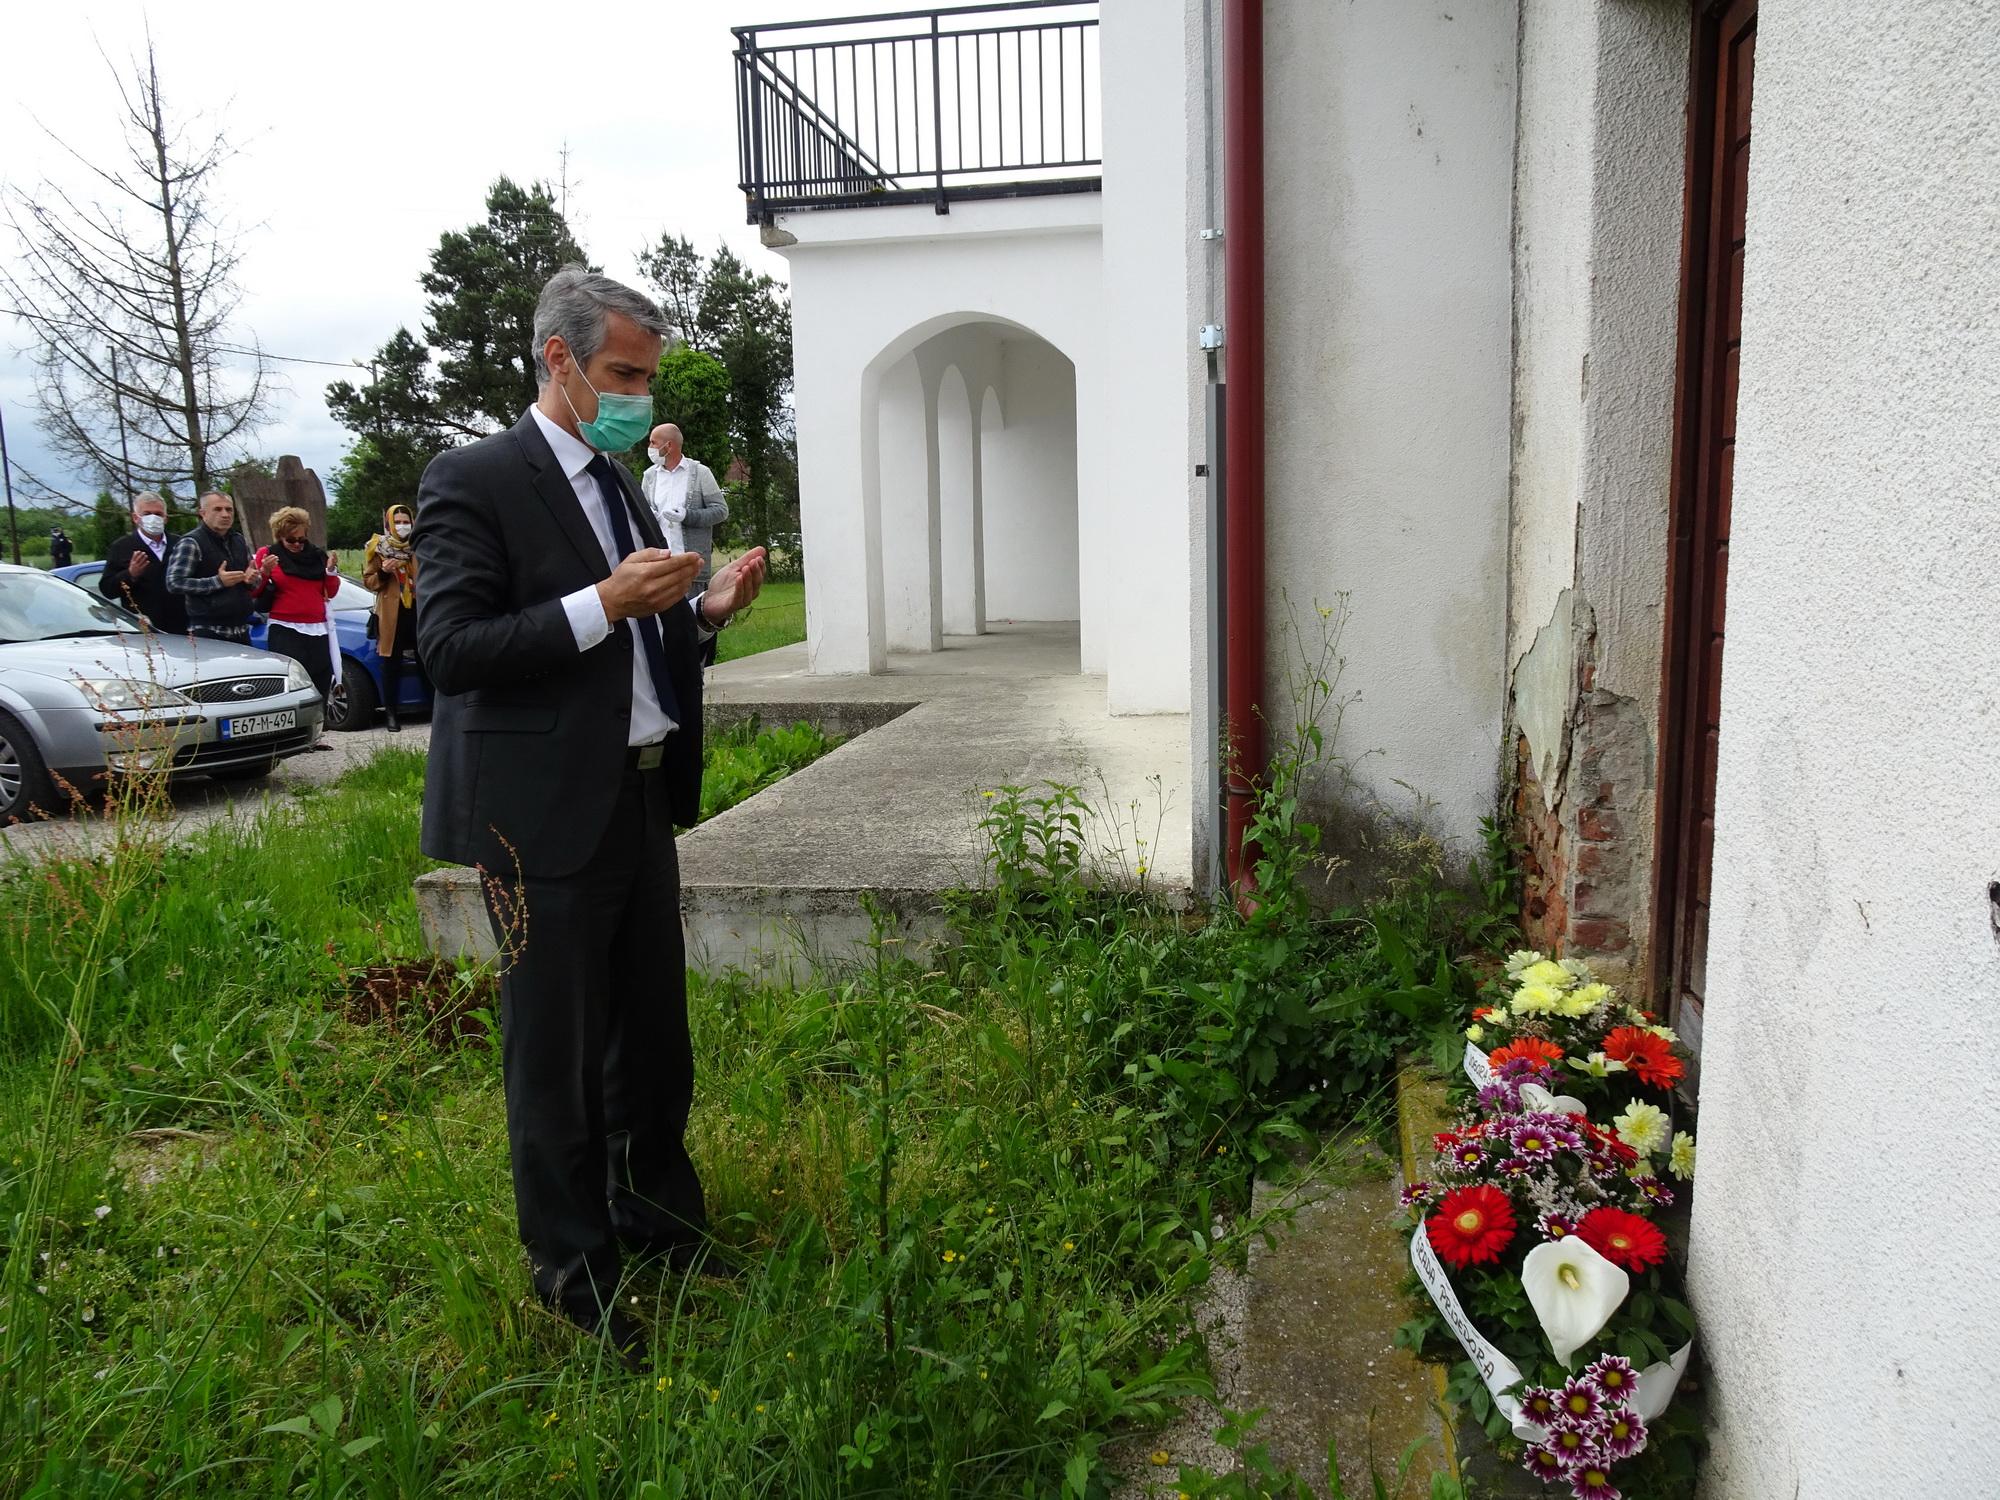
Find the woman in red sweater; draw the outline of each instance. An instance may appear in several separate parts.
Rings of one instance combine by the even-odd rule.
[[[300,662],[324,698],[329,696],[339,674],[339,654],[327,606],[339,589],[338,555],[320,550],[308,540],[309,517],[303,508],[287,506],[274,513],[269,524],[275,546],[259,549],[254,564],[268,576],[257,606],[270,614],[266,649]]]

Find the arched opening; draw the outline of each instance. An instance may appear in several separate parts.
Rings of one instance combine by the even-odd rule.
[[[875,449],[863,472],[864,528],[880,538],[871,595],[881,599],[881,635],[869,644],[871,662],[886,652],[935,652],[1001,624],[1075,644],[1081,610],[1076,368],[1064,354],[1038,335],[1011,323],[977,319],[938,328],[911,344],[909,334],[891,344],[869,368],[875,379],[864,383],[862,421]]]

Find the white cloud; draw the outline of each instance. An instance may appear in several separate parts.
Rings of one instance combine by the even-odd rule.
[[[704,250],[724,239],[753,265],[783,280],[787,269],[745,222],[737,178],[732,25],[853,14],[852,0],[674,0],[668,5],[608,3],[552,11],[510,2],[471,8],[379,3],[305,7],[227,2],[153,9],[151,24],[170,109],[223,128],[241,152],[218,179],[220,207],[245,230],[237,338],[254,335],[268,352],[334,361],[364,360],[401,324],[419,327],[425,301],[417,280],[440,233],[476,222],[493,178],[556,180],[568,143],[571,220],[591,256],[613,276],[635,276],[635,252],[667,231],[685,234]],[[9,184],[83,186],[88,176],[63,147],[104,162],[118,150],[116,89],[97,47],[121,64],[143,45],[148,16],[137,3],[30,8],[8,18],[11,100],[0,112],[0,156]],[[324,475],[346,448],[347,437],[325,410],[323,388],[340,370],[281,364],[287,387],[256,450],[296,453]],[[0,353],[0,399],[14,461],[50,478],[58,468],[33,428],[29,363],[10,349]],[[9,345],[25,343],[25,325],[9,320]]]

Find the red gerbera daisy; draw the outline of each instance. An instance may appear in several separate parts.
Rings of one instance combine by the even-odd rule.
[[[1608,1058],[1625,1063],[1630,1071],[1643,1083],[1650,1087],[1667,1088],[1681,1080],[1685,1069],[1666,1040],[1652,1032],[1638,1027],[1622,1026],[1610,1031],[1605,1038],[1602,1049]]]
[[[1648,1220],[1623,1210],[1607,1206],[1594,1209],[1583,1217],[1576,1229],[1577,1236],[1615,1264],[1632,1271],[1641,1271],[1657,1265],[1666,1258],[1666,1241],[1660,1230]]]
[[[1460,1188],[1446,1195],[1426,1224],[1427,1235],[1440,1257],[1455,1268],[1494,1261],[1512,1240],[1516,1225],[1511,1205],[1506,1195],[1490,1185],[1481,1184]]]
[[[1538,1065],[1546,1063],[1552,1065],[1563,1058],[1563,1050],[1554,1043],[1541,1037],[1524,1036],[1491,1052],[1488,1059],[1490,1065],[1496,1070],[1516,1058],[1525,1059]]]

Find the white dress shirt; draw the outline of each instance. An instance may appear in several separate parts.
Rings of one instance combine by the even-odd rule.
[[[642,487],[666,536],[671,551],[684,551],[684,524],[692,466],[684,452],[679,462],[671,468],[656,463],[650,466],[642,480]]]
[[[611,569],[621,563],[606,507],[626,504],[623,495],[604,495],[598,482],[585,471],[597,452],[531,406],[531,413],[567,478]],[[641,643],[634,639],[632,655],[632,697],[628,744],[634,746],[656,743],[678,727],[661,707]],[[590,651],[609,638],[612,627],[594,584],[565,596],[561,602],[580,652]],[[696,609],[697,634],[704,639],[715,633]],[[695,608],[701,595],[690,595],[688,607]],[[633,525],[634,540],[638,540],[638,527]]]

